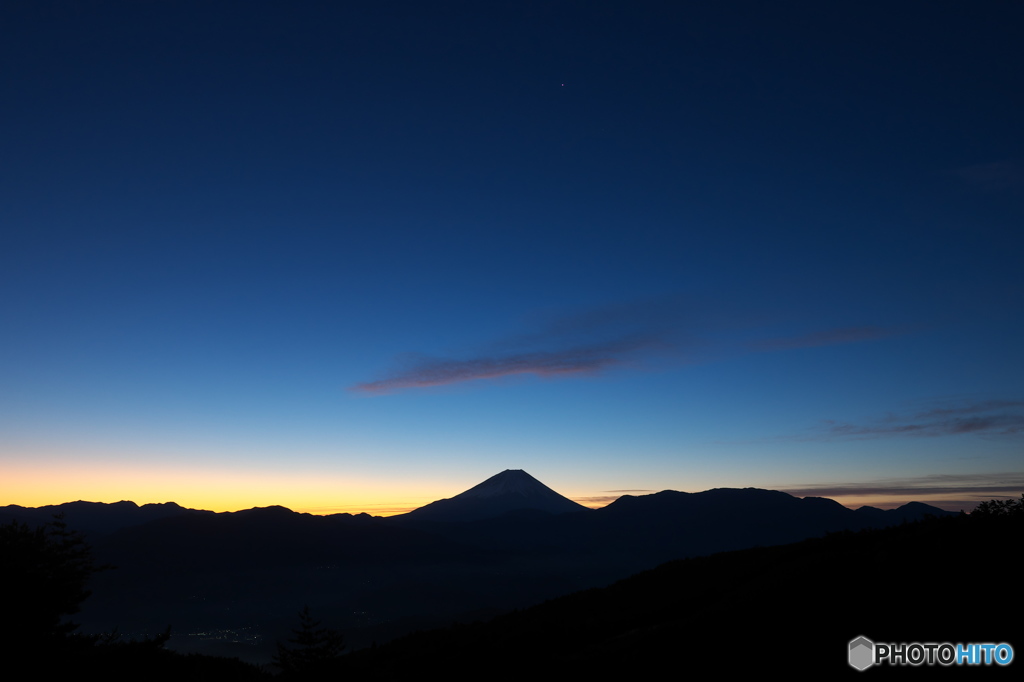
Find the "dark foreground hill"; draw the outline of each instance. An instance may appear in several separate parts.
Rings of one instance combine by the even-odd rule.
[[[960,675],[975,672],[961,667],[873,668],[862,674],[847,665],[847,643],[862,635],[876,642],[1009,643],[1023,656],[1022,596],[1016,564],[1004,549],[1018,545],[1024,529],[1021,519],[974,519],[962,517],[927,520],[882,530],[838,533],[789,545],[736,551],[668,563],[605,588],[581,592],[482,623],[413,634],[387,645],[346,656],[339,671],[353,679],[398,680],[437,675],[449,680],[548,678],[605,679],[674,676],[782,673],[828,679],[839,674]],[[986,673],[1012,675],[1012,671],[993,666]]]

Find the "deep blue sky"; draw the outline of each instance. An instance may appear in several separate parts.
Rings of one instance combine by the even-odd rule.
[[[279,503],[296,509],[394,511],[454,494],[505,468],[522,468],[563,493],[598,504],[624,491],[758,486],[887,506],[915,498],[955,509],[1024,489],[1024,263],[1023,4],[1006,2],[326,3],[240,2],[6,2],[0,10],[0,463],[0,503],[47,504],[71,499],[165,501],[222,509]]]

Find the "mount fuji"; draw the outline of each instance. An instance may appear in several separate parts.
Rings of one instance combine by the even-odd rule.
[[[550,514],[561,514],[591,510],[561,495],[548,487],[523,470],[509,469],[495,475],[475,486],[453,497],[435,501],[402,516],[409,520],[453,522],[474,521],[496,517],[511,512],[527,510],[544,512]]]

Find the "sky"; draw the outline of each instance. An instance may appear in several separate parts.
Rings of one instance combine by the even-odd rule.
[[[756,487],[889,508],[914,499],[955,510],[1024,491],[1024,130],[1020,3],[902,2],[266,2],[14,2],[0,5],[0,494],[0,504],[38,506],[75,500],[165,502],[221,511],[279,504],[303,512],[395,514],[458,493],[505,469],[523,469],[564,495],[598,508],[623,494]]]

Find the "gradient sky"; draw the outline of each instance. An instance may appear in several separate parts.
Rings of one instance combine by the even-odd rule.
[[[0,8],[0,504],[44,505],[74,500],[164,502],[224,511],[278,503],[300,511],[395,513],[455,494],[502,470],[520,467],[562,493],[597,507],[624,493],[754,486],[886,507],[917,499],[955,510],[1024,491],[1024,68],[1021,2],[825,2],[50,2],[31,0]]]

